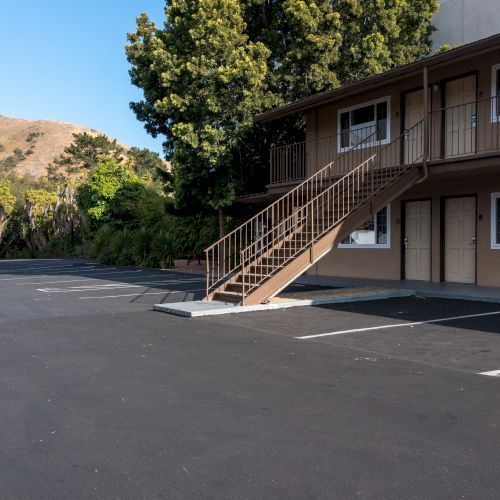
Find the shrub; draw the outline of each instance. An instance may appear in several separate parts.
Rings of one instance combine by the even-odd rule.
[[[40,136],[40,132],[32,132],[25,138],[26,142],[31,142],[35,139]]]
[[[101,226],[94,232],[90,247],[90,256],[95,259],[99,261],[111,259],[110,242],[113,236],[114,232],[113,228],[109,224],[105,224]]]
[[[145,227],[141,227],[134,233],[133,244],[133,248],[135,260],[135,263],[140,266],[149,267],[153,267],[158,264],[154,259],[151,250],[153,235],[150,229]]]
[[[79,206],[92,225],[96,227],[99,223],[111,221],[113,219],[110,212],[113,201],[120,189],[129,189],[127,190],[139,189],[138,185],[143,184],[133,171],[127,165],[119,163],[115,160],[110,159],[97,165],[91,175],[89,180],[81,185],[78,190],[77,201]]]
[[[165,230],[161,230],[155,234],[152,243],[152,253],[154,261],[157,262],[160,267],[165,268],[173,268],[175,258],[179,256],[178,242],[172,232]]]
[[[114,264],[122,266],[129,266],[134,264],[133,243],[133,234],[129,229],[125,228],[114,232],[110,244],[109,252]]]

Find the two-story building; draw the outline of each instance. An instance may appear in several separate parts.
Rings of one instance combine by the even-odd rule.
[[[266,122],[299,113],[306,115],[306,136],[304,142],[276,147],[269,152],[269,180],[267,196],[277,199],[258,215],[207,251],[207,296],[244,303],[259,302],[272,296],[303,272],[329,276],[464,283],[500,287],[500,35],[495,35],[346,86],[312,96],[258,115],[255,122]]]

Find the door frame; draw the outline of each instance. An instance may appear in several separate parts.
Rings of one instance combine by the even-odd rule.
[[[406,255],[404,241],[406,230],[406,211],[407,213],[406,205],[407,203],[416,202],[429,201],[430,203],[431,212],[430,217],[431,217],[430,238],[430,280],[432,283],[432,273],[433,251],[432,253],[433,238],[432,234],[433,232],[432,228],[433,216],[433,208],[432,197],[420,197],[422,198],[409,199],[401,200],[401,246],[400,244],[401,252],[401,280],[406,280]]]
[[[477,249],[478,243],[477,239],[478,195],[477,193],[467,194],[450,195],[441,196],[440,201],[440,282],[445,282],[446,249],[446,233],[445,229],[446,213],[446,200],[450,199],[467,198],[475,198],[475,220],[474,229],[476,238],[475,253],[475,271],[474,284],[477,284],[477,274],[478,254]]]
[[[442,159],[446,158],[446,112],[445,114],[446,106],[446,84],[452,81],[462,79],[471,76],[475,76],[475,101],[477,104],[478,98],[478,80],[479,70],[472,70],[461,74],[443,79],[439,82],[440,92],[441,121],[440,153]],[[477,127],[476,125],[475,136],[476,144],[477,146]],[[476,108],[476,117],[477,115],[477,106]]]

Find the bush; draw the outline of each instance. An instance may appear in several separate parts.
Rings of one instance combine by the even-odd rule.
[[[104,224],[95,231],[91,240],[90,249],[90,256],[95,259],[99,262],[104,263],[108,263],[107,261],[111,262],[112,258],[110,248],[110,243],[113,236],[114,232],[113,228],[108,224]]]
[[[81,257],[81,247],[78,242],[72,241],[68,238],[64,238],[57,236],[55,236],[50,239],[46,245],[37,252],[36,257],[39,258],[53,258],[76,257]]]
[[[31,142],[35,139],[40,136],[40,132],[32,132],[25,138],[26,142]]]
[[[135,263],[133,248],[134,235],[128,228],[114,232],[110,244],[109,252],[114,264],[122,266],[129,266]]]
[[[158,265],[153,256],[151,251],[153,238],[153,234],[150,228],[142,227],[134,233],[133,246],[135,261],[137,265],[145,267],[154,267]]]
[[[153,260],[162,268],[168,268],[170,269],[174,267],[174,261],[179,255],[178,243],[174,235],[170,232],[166,230],[160,230],[154,237],[152,243],[152,252]]]

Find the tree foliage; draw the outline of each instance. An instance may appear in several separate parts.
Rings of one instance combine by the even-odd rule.
[[[77,198],[77,202],[85,217],[94,225],[98,222],[110,221],[112,217],[110,210],[115,198],[120,195],[120,191],[127,190],[130,198],[131,191],[141,189],[144,184],[128,165],[119,163],[114,159],[107,159],[93,168],[88,181],[79,187]],[[133,199],[130,199],[130,203],[133,203]]]
[[[112,158],[119,162],[123,160],[123,148],[117,144],[116,139],[112,140],[104,135],[100,135],[94,136],[84,132],[77,134],[73,134],[74,140],[71,145],[65,148],[63,154],[52,162],[48,169],[49,178],[56,181],[63,181],[69,176],[75,176],[81,178],[85,178],[99,162],[109,158]]]
[[[165,29],[158,29],[144,13],[137,21],[137,32],[129,35],[129,44],[126,48],[128,58],[132,66],[130,73],[133,83],[144,90],[145,100],[131,105],[140,121],[144,121],[149,132],[166,136],[165,148],[172,157],[177,205],[196,210],[210,207],[216,209],[228,205],[234,200],[236,189],[235,161],[241,137],[252,127],[252,114],[272,103],[266,88],[267,59],[270,53],[263,43],[250,41],[245,33],[246,28],[239,0],[173,0],[167,5]]]
[[[54,210],[57,199],[57,193],[41,189],[29,189],[25,195],[25,204],[24,211],[29,230],[26,236],[26,242],[33,253],[46,246],[53,233],[54,217]]]
[[[173,176],[170,170],[170,166],[161,158],[159,154],[146,148],[140,148],[132,147],[127,152],[127,157],[131,164],[133,169],[138,176],[145,180],[158,186],[160,191],[167,193],[173,192]]]
[[[430,53],[432,46],[430,37],[433,31],[430,21],[438,9],[437,0],[337,0],[336,4],[342,20],[342,35],[341,56],[338,66],[339,80],[344,84],[407,64],[426,56]]]
[[[15,197],[12,193],[12,189],[10,180],[4,179],[0,179],[0,214],[5,214],[6,217],[11,214],[14,208],[15,204]]]
[[[137,19],[137,31],[129,35],[126,49],[132,83],[143,90],[145,99],[130,105],[151,135],[164,135],[166,153],[173,158],[178,206],[201,205],[218,208],[231,203],[237,192],[253,182],[253,178],[244,178],[244,172],[256,173],[254,162],[262,162],[262,149],[284,135],[296,140],[297,130],[304,123],[300,116],[281,123],[279,129],[275,124],[251,128],[251,115],[275,104],[286,103],[317,92],[328,90],[419,59],[430,52],[431,19],[438,7],[436,0],[174,0],[167,2],[165,27],[160,29],[143,14]]]
[[[10,181],[0,179],[0,243],[1,243],[3,234],[6,226],[13,211],[15,206],[16,199],[12,192],[11,185]]]

